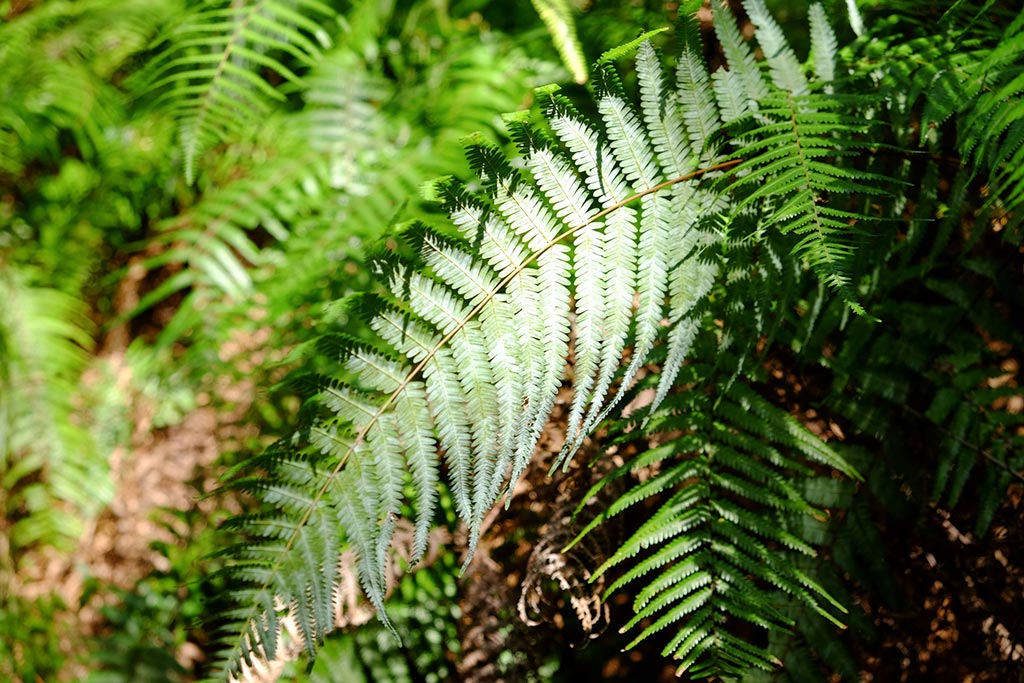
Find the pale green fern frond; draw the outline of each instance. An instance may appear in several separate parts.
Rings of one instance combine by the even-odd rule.
[[[797,97],[808,93],[808,83],[803,71],[803,65],[800,64],[777,23],[771,16],[762,0],[748,0],[745,4],[751,20],[756,28],[758,41],[764,52],[774,84],[781,90],[789,92]],[[825,53],[826,58],[830,55]]]
[[[76,422],[73,397],[93,343],[90,325],[83,302],[59,290],[30,284],[24,269],[0,276],[0,473],[5,491],[4,504],[0,511],[7,526],[9,558],[2,558],[3,564],[34,544],[69,545],[81,532],[83,520],[98,512],[99,507],[114,496],[104,462],[87,430]],[[87,489],[81,487],[84,480],[92,483]]]
[[[756,109],[758,101],[768,94],[768,86],[755,59],[753,51],[743,39],[733,15],[722,3],[712,2],[715,31],[729,66],[728,70],[717,70],[714,75],[716,79],[716,92],[721,93],[722,88],[727,89],[730,99],[735,100],[733,108],[736,114]],[[718,80],[727,73],[729,84],[719,84]],[[741,117],[737,115],[726,120]]]
[[[586,82],[588,78],[587,61],[578,37],[574,13],[576,8],[571,0],[532,0],[533,6],[545,24],[552,39],[553,43],[576,82],[581,84]]]
[[[388,122],[379,112],[379,102],[392,94],[387,84],[367,70],[348,49],[338,49],[324,55],[302,83],[305,107],[298,112],[271,117],[251,138],[225,147],[221,164],[228,177],[219,183],[211,182],[194,205],[160,224],[156,235],[142,246],[152,255],[139,260],[138,265],[150,271],[169,273],[125,315],[135,315],[179,292],[187,293],[200,307],[184,307],[161,340],[167,342],[198,321],[184,319],[205,308],[200,317],[209,322],[214,316],[210,302],[217,302],[219,311],[248,300],[273,269],[296,228],[302,245],[307,223],[334,221],[344,223],[354,208],[364,211],[378,207],[365,205],[364,198],[399,148],[388,137]]]
[[[161,225],[159,234],[148,243],[148,249],[159,252],[141,261],[140,265],[148,270],[177,265],[176,271],[143,297],[130,314],[135,315],[179,291],[199,291],[205,288],[236,301],[244,299],[252,290],[251,266],[266,262],[266,256],[249,234],[257,228],[263,228],[277,240],[285,240],[288,235],[283,226],[299,219],[324,188],[329,171],[326,158],[308,149],[305,154],[285,157],[264,164],[255,175],[243,178],[208,193],[195,206]]]
[[[809,18],[811,42],[811,50],[814,66],[815,75],[822,82],[827,84],[834,80],[836,75],[836,61],[838,50],[838,43],[834,32],[828,21],[825,11],[821,4],[815,3],[809,7]],[[831,85],[825,85],[825,92],[831,92]]]

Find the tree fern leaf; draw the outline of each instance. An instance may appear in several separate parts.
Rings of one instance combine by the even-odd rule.
[[[481,254],[502,277],[507,277],[516,271],[520,265],[526,261],[528,253],[528,246],[524,245],[506,223],[493,216],[488,216],[484,208],[450,186],[445,188],[449,195],[445,206],[449,211],[453,221],[471,243],[480,244]]]
[[[306,567],[316,567],[317,571],[299,594],[308,595],[312,600],[299,600],[293,605],[301,612],[309,605],[307,613],[299,621],[303,633],[307,651],[313,653],[317,645],[321,643],[325,634],[333,629],[333,598],[337,563],[336,558],[340,551],[337,543],[332,541],[325,543],[324,539],[335,533],[332,522],[327,515],[318,512],[309,520],[304,530],[294,545],[295,551],[294,557]],[[292,576],[302,576],[302,571],[293,571]]]
[[[682,563],[673,566],[670,570],[673,574],[683,566],[688,567],[692,566],[699,567],[707,564],[707,558],[702,549],[709,542],[706,538],[690,536],[681,536],[663,545],[658,551],[632,566],[629,570],[616,579],[606,590],[602,598],[606,600],[618,589],[646,575],[656,569],[663,567],[680,558]]]
[[[700,323],[690,314],[710,291],[718,274],[718,265],[713,262],[705,262],[695,250],[705,238],[695,227],[702,210],[714,210],[714,197],[705,192],[695,191],[686,196],[677,194],[672,201],[678,209],[679,221],[684,230],[678,233],[670,249],[669,260],[671,266],[669,286],[670,308],[668,319],[672,328],[668,338],[668,349],[651,410],[656,410],[673,386],[677,375],[700,330]]]
[[[608,217],[603,226],[593,223],[577,233],[574,248],[576,279],[576,344],[573,405],[570,413],[563,459],[571,453],[593,426],[593,422],[604,403],[604,397],[620,363],[633,306],[636,259],[634,215],[631,209],[624,207]],[[576,167],[584,176],[587,186],[604,208],[615,206],[629,195],[626,179],[616,164],[613,151],[599,142],[597,134],[568,113],[552,117],[551,126],[572,154]],[[633,129],[634,136],[640,131],[638,126]]]
[[[377,405],[364,399],[366,394],[337,380],[330,380],[323,389],[323,402],[336,414],[359,428],[373,420],[377,412]]]
[[[362,494],[370,494],[373,489],[365,489],[362,480],[363,476],[359,459],[352,458],[349,465],[339,473],[334,482],[334,486],[338,492],[334,495],[338,519],[352,543],[357,557],[357,573],[365,593],[375,607],[383,620],[388,624],[383,604],[386,589],[383,578],[383,570],[377,553],[378,521],[367,509]]]
[[[466,520],[474,518],[474,509],[471,499],[471,472],[472,452],[466,398],[462,391],[456,362],[450,351],[438,349],[424,368],[423,373],[440,444],[445,452],[452,481],[452,495],[459,515]],[[386,309],[372,320],[371,325],[387,341],[417,362],[423,359],[437,344],[437,337],[404,320],[396,311]]]
[[[471,554],[483,520],[505,483],[513,484],[529,462],[563,385],[569,359],[573,393],[564,461],[656,358],[662,372],[641,381],[655,401],[613,426],[622,443],[642,436],[638,457],[602,483],[636,474],[645,480],[605,507],[583,531],[665,499],[594,574],[596,579],[622,566],[615,588],[646,577],[633,622],[641,640],[684,619],[674,651],[692,671],[737,672],[770,659],[756,648],[728,648],[736,619],[773,630],[788,622],[776,604],[780,591],[815,609],[823,599],[812,579],[794,569],[789,556],[814,551],[802,537],[801,517],[814,511],[795,482],[812,472],[807,460],[852,472],[842,459],[781,411],[744,393],[743,371],[755,361],[752,349],[769,330],[764,318],[790,304],[761,301],[753,315],[739,316],[740,302],[726,301],[734,287],[755,289],[759,280],[788,274],[772,241],[754,220],[755,214],[781,222],[801,257],[841,283],[846,276],[837,263],[849,254],[852,213],[845,204],[878,179],[829,162],[860,153],[857,124],[836,105],[813,89],[760,2],[753,11],[763,28],[772,79],[765,79],[731,14],[715,5],[715,24],[730,66],[709,82],[697,48],[688,42],[674,88],[664,85],[658,56],[644,39],[637,41],[641,103],[637,111],[612,72],[601,71],[596,104],[601,122],[591,123],[553,88],[543,90],[549,129],[530,126],[527,113],[505,119],[522,158],[511,163],[502,151],[475,136],[466,144],[479,195],[447,179],[432,184],[460,237],[414,223],[395,252],[383,250],[374,263],[386,291],[353,299],[353,312],[365,319],[379,340],[368,346],[340,343],[327,367],[346,378],[327,377],[310,412],[320,416],[293,439],[321,452],[305,471],[291,464],[270,468],[289,479],[255,494],[283,510],[279,529],[254,524],[262,567],[246,570],[267,582],[253,617],[279,594],[299,617],[308,641],[321,636],[322,576],[309,576],[308,562],[323,567],[327,553],[315,533],[300,535],[316,514],[334,515],[336,538],[356,551],[359,580],[376,609],[383,610],[389,552],[397,516],[408,502],[416,509],[416,554],[423,552],[437,489],[437,450],[443,452],[456,511],[468,526]],[[724,226],[726,214],[755,234],[734,247]],[[686,362],[693,346],[713,350],[714,364]],[[226,87],[268,96],[239,75]],[[752,268],[740,264],[755,247],[769,242]],[[736,154],[731,161],[719,162],[718,147],[729,143]],[[311,500],[291,499],[292,487],[306,490]],[[623,375],[623,354],[631,344],[633,356]],[[703,178],[730,169],[733,179]],[[617,379],[622,384],[609,403],[607,396]],[[290,582],[280,580],[286,571],[300,574]]]
[[[368,474],[371,478],[373,488],[379,496],[375,512],[378,525],[400,515],[406,476],[405,462],[400,433],[394,413],[379,416],[372,430],[367,433],[367,442],[373,455],[369,460]],[[381,534],[377,542],[378,555],[383,556],[391,541],[390,535]]]
[[[622,627],[623,631],[627,631],[635,626],[643,620],[654,616],[664,608],[670,605],[686,600],[695,593],[698,593],[714,582],[714,578],[709,573],[697,571],[686,574],[670,582],[665,586],[658,586],[657,590],[660,594],[655,597],[648,595],[643,598],[639,597],[634,607],[636,614],[629,622]],[[696,601],[697,606],[703,605],[703,601]],[[640,637],[647,637],[642,633]],[[664,579],[665,575],[660,578]]]
[[[709,584],[714,580],[712,576],[701,568],[702,557],[690,558],[673,566],[671,570],[663,573],[656,579],[644,587],[637,595],[634,604],[634,610],[637,616],[623,628],[627,630],[646,617],[654,614],[678,597]],[[670,587],[673,592],[666,592]],[[639,617],[642,612],[645,616]]]
[[[627,649],[631,649],[651,635],[660,631],[690,614],[705,605],[715,595],[715,589],[708,587],[690,595],[676,604],[667,613],[645,628],[627,645]]]
[[[474,511],[470,495],[471,487],[470,483],[472,455],[466,401],[458,381],[457,366],[450,353],[439,352],[424,370],[428,395],[431,401],[440,444],[444,450],[452,482],[452,495],[458,512],[463,519],[473,519]]]
[[[407,369],[403,364],[373,349],[355,342],[335,337],[336,351],[343,361],[346,368],[360,379],[363,385],[378,391],[389,393],[395,390],[404,380]],[[317,346],[322,349],[324,345],[322,340]]]
[[[551,204],[556,216],[566,225],[575,227],[588,225],[590,216],[594,213],[593,205],[589,194],[579,182],[572,169],[571,165],[548,149],[534,148],[527,159],[527,163],[545,197]],[[546,240],[550,241],[558,232],[554,227],[558,223],[550,221]]]
[[[500,408],[495,435],[478,435],[477,442],[488,448],[494,443],[495,458],[486,491],[498,491],[515,454],[519,414],[516,407],[524,392],[518,369],[520,352],[514,319],[515,313],[511,308],[506,297],[500,297],[481,315],[480,330],[472,326],[474,344],[460,344],[458,348],[468,358],[459,361],[462,368],[476,367],[476,381],[484,407],[493,399]],[[423,254],[428,264],[447,281],[460,288],[460,293],[467,297],[470,303],[478,304],[492,296],[498,284],[492,273],[466,253],[446,244],[444,238],[425,232],[423,242]],[[486,350],[487,360],[474,351],[474,347]]]
[[[658,157],[670,175],[683,170],[682,159],[675,160],[676,150],[685,148],[676,113],[666,100],[662,106],[664,118],[651,112],[662,98],[660,66],[641,66],[645,54],[649,62],[655,59],[650,43],[642,43],[638,60],[638,69],[648,130],[657,130],[649,144],[633,108],[615,94],[604,95],[599,102],[613,152],[634,190],[641,191],[655,187],[663,175],[655,159],[655,150],[663,150]],[[603,412],[591,411],[583,431],[588,431],[616,405],[631,384],[653,345],[660,329],[667,278],[668,265],[662,255],[669,253],[668,242],[674,217],[669,198],[653,193],[642,198],[639,215],[640,239],[635,246],[631,231],[620,234],[620,239],[609,242],[609,252],[620,251],[621,271],[632,261],[639,261],[636,277],[637,309],[633,316],[635,327],[634,357],[623,375],[618,393]],[[609,282],[618,284],[620,295],[612,298],[620,302],[623,314],[632,306],[633,278],[612,277]],[[611,378],[610,369],[611,354],[606,354],[597,393],[603,395]],[[608,228],[610,234],[621,223],[609,221]],[[665,165],[666,154],[673,162],[678,161],[678,167]],[[637,258],[633,251],[649,255],[645,258]],[[624,326],[616,325],[613,329],[625,331]],[[617,244],[622,244],[621,250],[614,249]]]
[[[753,110],[750,100],[745,94],[742,76],[737,72],[725,69],[719,69],[711,74],[711,82],[715,94],[718,110],[722,121],[727,124],[745,119]]]
[[[601,328],[604,338],[601,350],[602,358],[590,408],[580,431],[580,435],[591,433],[615,405],[617,397],[605,407],[606,396],[621,365],[631,321],[635,321],[637,313],[634,308],[635,296],[646,296],[635,292],[638,253],[636,216],[632,210],[623,208],[608,217],[605,223],[605,250],[606,264],[604,282],[604,294],[606,298],[605,319]],[[628,387],[633,377],[624,377],[620,380],[620,387]],[[642,352],[646,355],[647,349],[637,349],[634,345],[632,353]]]
[[[421,254],[429,267],[444,281],[455,287],[468,303],[475,306],[487,299],[498,287],[499,281],[492,270],[476,260],[472,256],[443,237],[429,231],[424,231],[418,240]]]
[[[454,358],[459,368],[463,391],[467,395],[471,428],[474,444],[473,479],[475,518],[470,522],[479,524],[497,496],[505,472],[496,473],[498,438],[498,423],[492,415],[497,402],[497,397],[487,355],[487,345],[483,340],[479,325],[467,324],[452,344]]]
[[[642,114],[647,133],[663,173],[671,177],[684,175],[694,167],[675,94],[665,86],[660,58],[648,40],[640,45],[637,56],[637,75],[640,88]],[[633,164],[641,184],[645,184],[653,164],[647,160],[647,149],[635,151],[638,161]],[[623,140],[636,141],[636,144],[647,145],[644,137],[633,135],[622,135]],[[628,121],[627,115],[623,112],[624,121]],[[680,89],[684,88],[680,78]],[[635,124],[629,123],[630,129]]]
[[[665,399],[672,388],[683,362],[689,353],[695,339],[700,330],[699,323],[693,319],[684,319],[673,328],[669,336],[667,356],[656,393],[652,403],[656,409]]]
[[[831,467],[854,479],[861,479],[859,473],[844,459],[840,457],[830,448],[803,427],[792,417],[775,409],[762,397],[743,385],[737,384],[733,392],[740,401],[741,406],[755,414],[768,425],[771,425],[770,437],[795,448],[809,459]]]
[[[520,473],[528,460],[554,402],[561,379],[564,360],[568,349],[569,329],[569,249],[561,244],[550,246],[557,232],[557,221],[524,182],[513,188],[508,176],[500,177],[494,204],[509,223],[525,238],[533,249],[544,252],[537,258],[537,274],[528,284],[535,289],[537,310],[543,312],[533,331],[538,335],[531,339],[531,346],[541,352],[538,356],[524,359],[532,365],[527,372],[527,405],[514,472]],[[564,163],[559,161],[548,150],[534,150],[526,163],[536,172],[544,174],[543,188],[552,193],[552,201],[568,220],[585,214],[583,207],[589,203],[586,193],[570,175]]]
[[[501,334],[489,336],[493,340],[504,340],[491,348],[494,357],[504,362],[496,364],[501,379],[498,388],[502,395],[502,432],[504,444],[496,471],[505,471],[501,462],[509,456],[509,446],[514,442],[513,463],[510,484],[514,483],[525,469],[532,454],[535,439],[533,428],[537,413],[536,404],[543,399],[537,395],[536,383],[541,371],[540,363],[548,347],[546,336],[548,329],[543,318],[532,314],[539,306],[541,289],[538,283],[536,270],[519,270],[528,257],[527,249],[504,222],[493,216],[486,216],[484,209],[448,185],[445,190],[448,194],[447,205],[455,223],[470,240],[480,243],[480,252],[505,279],[515,276],[508,284],[507,297],[495,297],[499,304],[493,316],[485,315],[482,320],[489,329],[499,326]],[[527,410],[520,410],[524,397],[527,402]]]
[[[575,271],[574,293],[576,301],[577,317],[575,332],[574,396],[569,418],[565,454],[580,438],[579,432],[587,405],[594,398],[592,390],[601,360],[602,334],[601,323],[605,318],[605,296],[602,275],[605,271],[605,236],[600,225],[591,224],[582,230],[575,241],[573,251],[573,267]],[[568,117],[558,116],[552,122],[552,128],[570,148],[577,166],[581,168],[592,191],[607,192],[601,185],[605,180],[598,168],[600,152],[593,148],[596,142],[593,133]],[[582,206],[576,214],[568,213],[569,225],[581,224],[593,210],[588,206]],[[564,179],[569,191],[579,194],[582,190],[573,179]],[[560,193],[552,201],[571,205],[573,197]],[[564,187],[562,182],[552,180],[547,183],[555,192]]]
[[[721,126],[715,95],[702,57],[691,48],[684,48],[676,67],[677,87],[676,92],[692,150],[703,162],[710,163],[716,158],[716,145],[715,136]]]

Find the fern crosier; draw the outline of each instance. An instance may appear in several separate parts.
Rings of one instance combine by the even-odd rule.
[[[765,79],[729,13],[715,14],[732,68],[709,75],[696,44],[686,44],[673,85],[666,80],[661,58],[644,36],[626,48],[638,51],[639,110],[607,64],[624,50],[613,51],[596,66],[598,124],[589,121],[553,88],[540,90],[549,126],[540,130],[520,115],[506,119],[521,156],[513,164],[502,151],[474,137],[467,142],[467,157],[479,177],[478,192],[447,178],[431,186],[452,220],[442,229],[416,223],[372,263],[385,292],[356,299],[351,306],[376,335],[376,341],[356,343],[339,336],[327,343],[338,372],[314,380],[313,420],[255,466],[265,473],[244,483],[277,511],[252,521],[258,540],[245,544],[237,577],[247,586],[235,595],[249,609],[236,612],[241,639],[232,644],[244,662],[273,657],[280,613],[299,614],[309,650],[332,628],[330,597],[339,538],[358,555],[359,580],[384,621],[385,569],[397,519],[411,508],[416,521],[416,552],[422,554],[435,509],[442,452],[457,513],[468,526],[471,555],[484,516],[527,467],[566,376],[566,360],[571,357],[574,394],[562,462],[567,462],[585,437],[616,407],[657,347],[664,355],[652,410],[670,395],[707,314],[706,302],[719,276],[726,223],[755,206],[771,205],[754,237],[784,215],[798,233],[803,221],[815,225],[815,237],[797,247],[814,265],[828,261],[827,282],[842,287],[840,259],[832,256],[843,229],[823,208],[833,197],[865,192],[842,167],[831,168],[822,158],[845,160],[841,150],[859,121],[813,103],[802,90],[823,87],[814,76],[808,80],[772,21],[762,12],[760,26],[780,48],[767,54],[773,79]],[[746,589],[731,609],[755,624],[780,623],[765,601]],[[805,595],[800,578],[743,560],[737,567],[769,578],[777,587]],[[765,555],[736,531],[732,542],[756,559]],[[736,507],[739,525],[770,526],[754,514]],[[737,668],[770,660],[748,648]],[[788,130],[779,131],[780,102],[791,102]],[[719,640],[698,650],[719,657],[731,641]],[[772,185],[773,193],[751,193],[745,186],[753,180]],[[828,75],[828,54],[817,55],[818,72]],[[834,48],[834,40],[818,40],[818,53]],[[815,145],[800,147],[799,135],[816,138]],[[731,671],[715,659],[705,669]],[[824,459],[846,472],[839,459]],[[779,134],[788,141],[775,149]],[[804,176],[793,182],[794,167]]]

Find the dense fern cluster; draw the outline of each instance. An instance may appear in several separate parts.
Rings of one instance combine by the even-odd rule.
[[[577,32],[578,1],[532,0],[487,13],[479,3],[276,0],[131,3],[57,1],[28,7],[0,3],[13,19],[0,26],[0,96],[0,476],[13,491],[1,520],[17,548],[69,536],[89,506],[73,480],[105,481],[100,449],[81,426],[71,388],[83,377],[94,335],[84,304],[118,290],[117,301],[91,312],[116,336],[125,322],[155,309],[155,354],[202,374],[225,361],[238,338],[268,338],[301,367],[281,387],[306,399],[286,437],[232,471],[231,486],[256,498],[254,510],[227,525],[244,540],[221,554],[235,609],[212,617],[226,623],[222,679],[243,680],[278,671],[302,647],[313,656],[330,632],[353,623],[344,608],[376,611],[382,622],[365,640],[425,624],[452,638],[453,555],[438,559],[436,526],[459,527],[471,563],[497,502],[510,499],[557,419],[565,444],[543,458],[556,476],[595,457],[608,475],[558,508],[588,510],[577,545],[614,526],[626,534],[586,575],[631,598],[630,648],[654,643],[688,675],[745,680],[820,681],[825,669],[857,681],[855,658],[833,634],[844,623],[860,636],[871,630],[849,592],[874,590],[886,604],[894,593],[884,558],[858,549],[882,545],[874,518],[938,502],[951,508],[974,494],[975,534],[985,534],[1010,482],[1024,482],[1024,408],[1019,389],[1024,128],[1024,13],[990,1],[846,7],[847,27],[816,3],[807,10],[806,45],[791,44],[764,0],[683,2],[674,26],[637,35],[636,27],[661,26],[668,3],[594,4],[590,17],[630,17]],[[361,660],[369,673],[387,668],[354,638],[325,651],[333,661]],[[583,53],[595,34],[617,45],[587,69]],[[800,391],[826,416],[833,438],[823,441]],[[409,610],[414,581],[431,597],[428,611]],[[385,600],[394,589],[407,599],[392,612]],[[403,221],[388,239],[371,239],[398,218]],[[72,504],[72,515],[53,513],[53,499]],[[421,560],[421,578],[396,576]]]
[[[111,462],[137,463],[133,453],[147,424],[171,428],[200,403],[220,407],[245,396],[223,396],[225,383],[267,384],[284,354],[325,327],[331,300],[364,286],[369,277],[356,255],[391,222],[423,180],[466,165],[455,139],[474,130],[494,137],[500,112],[520,107],[533,85],[564,77],[555,49],[525,50],[525,40],[455,16],[447,5],[416,0],[395,3],[223,2],[62,0],[44,3],[0,2],[0,477],[4,491],[0,514],[0,679],[61,680],[59,669],[84,652],[66,652],[69,640],[84,651],[95,638],[54,636],[52,652],[35,647],[55,624],[73,624],[79,596],[51,597],[35,579],[68,571],[82,574],[85,601],[109,588],[82,563],[79,545],[117,497],[116,484],[127,476],[110,468]],[[295,409],[287,396],[237,420],[279,426]],[[96,665],[105,671],[123,664],[127,680],[137,680],[126,655]],[[544,43],[542,21],[531,13],[535,35],[533,43]],[[39,612],[40,633],[18,617]],[[411,214],[433,211],[413,201]],[[174,588],[159,605],[178,602]],[[176,634],[203,628],[192,622]],[[192,581],[190,597],[203,590]]]

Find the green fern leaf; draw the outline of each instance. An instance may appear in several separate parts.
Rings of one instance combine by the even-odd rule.
[[[838,51],[838,43],[834,32],[828,21],[824,8],[818,3],[813,3],[809,9],[809,17],[811,41],[811,49],[814,65],[814,71],[818,80],[826,84],[830,83],[835,79],[836,71],[836,58]],[[831,92],[831,85],[825,85],[825,92]]]
[[[815,582],[780,554],[784,552],[814,554],[810,544],[789,529],[793,520],[816,511],[793,484],[792,472],[811,473],[805,465],[784,451],[828,464],[855,475],[847,463],[741,382],[728,382],[725,396],[714,405],[692,391],[684,391],[667,399],[661,411],[670,410],[671,419],[658,421],[661,429],[678,429],[687,423],[699,431],[642,454],[608,476],[603,484],[621,478],[628,469],[645,470],[660,462],[662,470],[618,499],[581,533],[666,490],[676,490],[596,572],[597,577],[623,564],[628,570],[608,587],[608,594],[643,578],[647,581],[634,600],[635,616],[623,630],[646,623],[630,647],[685,619],[665,651],[682,661],[680,670],[734,675],[753,667],[772,668],[774,660],[768,652],[748,644],[732,653],[732,662],[721,661],[719,649],[711,644],[723,638],[738,639],[730,630],[735,622],[744,621],[769,630],[786,629],[791,621],[773,607],[772,590],[783,590],[834,622],[833,610],[843,611]],[[777,511],[773,514],[750,515],[751,508]]]
[[[255,71],[263,69],[297,85],[301,79],[285,61],[295,60],[301,65],[310,66],[328,44],[327,35],[310,16],[321,18],[333,16],[333,9],[317,0],[258,0],[240,5],[208,0],[170,33],[168,48],[150,63],[146,93],[158,92],[155,105],[168,107],[178,121],[187,182],[193,182],[197,159],[210,145],[224,140],[269,110],[269,102],[284,100],[284,95]]]

